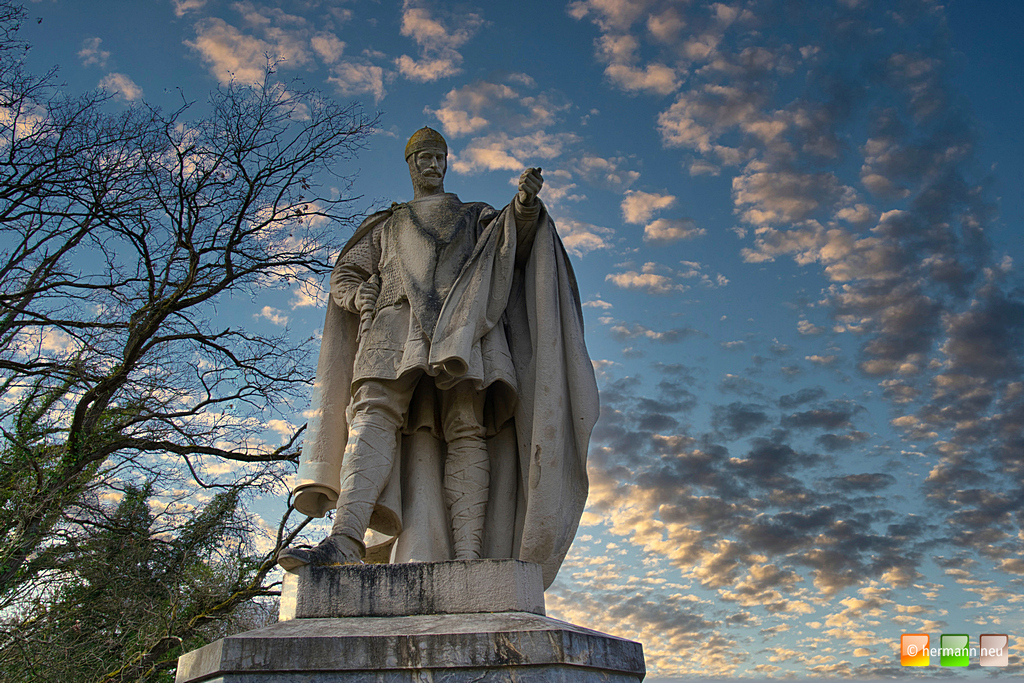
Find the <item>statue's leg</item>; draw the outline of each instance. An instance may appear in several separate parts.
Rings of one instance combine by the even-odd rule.
[[[398,432],[403,421],[418,377],[408,375],[398,380],[368,380],[361,383],[354,394],[351,406],[348,439],[343,457],[337,512],[330,536],[313,548],[289,547],[278,554],[278,563],[288,572],[307,564],[322,566],[360,562],[365,553],[363,538],[376,502],[388,481],[396,458]]]
[[[445,499],[451,516],[453,548],[455,559],[479,559],[482,554],[483,535],[489,484],[489,464],[483,422],[484,391],[475,391],[470,382],[462,382],[442,393],[442,426],[447,446],[445,465]]]
[[[418,377],[407,375],[397,380],[366,380],[359,385],[353,397],[349,436],[343,459],[337,511],[331,533],[332,537],[340,536],[356,543],[361,556],[365,551],[363,539],[375,505],[390,477],[397,454],[398,433],[404,420]]]

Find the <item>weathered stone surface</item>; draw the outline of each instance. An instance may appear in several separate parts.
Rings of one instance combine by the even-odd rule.
[[[282,594],[280,620],[366,616],[379,617],[430,614],[456,614],[490,612],[525,612],[544,615],[543,576],[539,565],[514,560],[457,561],[376,565],[348,565],[324,567],[308,565],[286,574]]]
[[[202,683],[635,683],[640,680],[637,676],[610,672],[603,672],[563,666],[540,666],[500,669],[466,669],[438,672],[428,670],[408,671],[340,672],[250,674],[231,674],[207,679]]]
[[[295,619],[217,641],[180,658],[176,683],[271,683],[467,683],[471,681],[490,683],[636,683],[646,675],[641,645],[535,614],[504,613],[494,614],[424,615],[401,617],[352,617],[340,619]]]

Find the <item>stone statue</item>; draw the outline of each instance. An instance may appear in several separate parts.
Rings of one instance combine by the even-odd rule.
[[[293,547],[280,552],[279,563],[288,571],[300,566],[354,563],[371,554],[381,558],[381,548],[364,545],[368,527],[390,538],[383,559],[398,562],[511,557],[542,565],[545,588],[550,585],[574,537],[587,497],[586,455],[591,431],[598,415],[597,387],[583,337],[583,320],[575,277],[553,223],[537,195],[544,183],[539,169],[525,169],[512,202],[499,212],[485,203],[464,203],[443,188],[448,146],[440,133],[425,127],[410,137],[405,152],[415,198],[367,218],[344,248],[331,277],[331,292],[314,389],[313,408],[293,495],[296,510],[315,517],[337,508],[331,535],[314,548]]]

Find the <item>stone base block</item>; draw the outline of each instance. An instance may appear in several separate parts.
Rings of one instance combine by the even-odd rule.
[[[262,629],[231,636],[180,657],[175,683],[636,683],[644,679],[645,669],[641,644],[526,612],[493,613],[424,615],[400,617],[353,617],[337,619],[304,618],[281,622]]]
[[[307,565],[285,575],[281,601],[280,620],[363,616],[382,617],[434,614],[459,614],[489,612],[526,612],[544,615],[543,575],[540,565],[514,560],[481,560],[394,564],[374,564],[319,567]]]

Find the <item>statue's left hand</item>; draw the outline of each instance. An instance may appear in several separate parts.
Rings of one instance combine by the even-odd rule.
[[[542,188],[543,183],[543,179],[541,175],[541,168],[531,168],[526,169],[520,176],[518,188],[518,196],[520,204],[524,206],[529,206],[533,204],[534,200]]]

